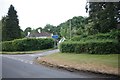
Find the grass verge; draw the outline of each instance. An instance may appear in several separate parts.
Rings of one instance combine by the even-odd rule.
[[[119,68],[120,70],[120,65],[117,64],[119,64],[118,61],[118,57],[120,54],[87,54],[83,53],[82,55],[82,53],[80,54],[64,53],[55,53],[57,54],[52,54],[41,58],[39,59],[38,57],[37,61],[42,64],[42,63],[44,64],[46,63],[54,66],[55,65],[59,66],[59,67],[61,66],[66,68],[80,70],[89,71],[101,73],[105,73],[109,74],[120,75],[118,71]]]
[[[11,55],[16,54],[31,54],[38,53],[46,51],[52,50],[54,49],[47,49],[45,50],[41,50],[29,51],[22,51],[10,52],[6,52],[4,51],[0,52],[0,54],[13,54]]]

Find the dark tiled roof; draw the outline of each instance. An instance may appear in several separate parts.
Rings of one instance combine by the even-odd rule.
[[[51,37],[51,33],[46,32],[42,32],[40,33],[36,31],[37,32],[31,32],[28,37],[45,37],[43,36],[47,37]]]
[[[47,32],[46,32],[39,33],[39,36],[45,36],[50,37],[51,35],[52,34]]]

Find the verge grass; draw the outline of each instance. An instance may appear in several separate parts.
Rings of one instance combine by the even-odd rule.
[[[75,54],[71,53],[55,53],[57,54],[52,54],[41,58],[40,60],[46,61],[50,63],[61,65],[69,66],[82,70],[90,70],[100,72],[114,74],[118,74],[118,69],[120,69],[120,66],[118,62],[118,56],[120,56],[120,54],[89,54],[85,53],[77,54],[73,53]]]

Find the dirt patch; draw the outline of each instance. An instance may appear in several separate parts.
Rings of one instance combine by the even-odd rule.
[[[92,63],[87,64],[89,63],[82,63],[78,64],[71,62],[67,63],[69,62],[63,62],[62,60],[50,59],[43,57],[41,58],[37,58],[36,62],[37,61],[39,63],[47,66],[61,68],[72,72],[75,71],[84,71],[98,73],[106,74],[110,74],[120,76],[118,69],[118,68],[109,67],[104,65],[103,65]]]

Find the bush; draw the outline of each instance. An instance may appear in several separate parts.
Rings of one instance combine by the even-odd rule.
[[[12,41],[4,41],[6,42],[1,42],[2,46],[2,51],[14,51],[13,44],[12,46]]]
[[[101,41],[97,40],[99,41],[91,41],[81,42],[83,41],[77,42],[79,41],[75,42],[64,42],[60,44],[60,50],[61,52],[70,53],[70,52],[75,53],[84,53],[99,54],[103,54],[116,53],[120,53],[120,49],[118,48],[120,48],[120,44],[118,44],[118,42],[114,40],[107,40]]]
[[[71,39],[71,41],[63,42],[65,43],[60,44],[60,51],[62,52],[66,52],[67,54],[67,52],[71,53],[69,52],[80,53],[85,53],[98,54],[98,53],[102,54],[106,53],[104,54],[113,53],[120,53],[120,30],[114,30],[108,33],[101,33],[94,35],[90,35],[88,36],[84,35],[76,36]]]
[[[79,35],[81,36],[76,36],[71,39],[73,41],[78,41],[82,40],[82,39],[87,37],[87,35]]]
[[[111,39],[115,40],[118,39],[119,41],[120,36],[119,38],[120,34],[120,31],[116,30],[114,31],[112,31],[108,33],[101,33],[94,35],[84,36],[82,35],[73,37],[71,40],[74,41],[82,41],[95,40],[99,40],[97,39],[101,40],[105,39],[103,40],[108,39],[108,40]]]
[[[33,38],[26,38],[22,39],[17,39],[12,41],[8,41],[2,42],[2,51],[25,51],[38,50],[46,49],[53,48],[54,47],[54,43],[53,39],[49,38],[42,39],[42,38],[37,39]]]
[[[120,43],[120,30],[115,30],[114,32],[114,30],[110,32],[111,36],[114,36],[116,40],[117,39]]]

